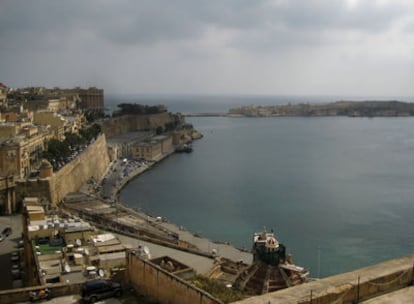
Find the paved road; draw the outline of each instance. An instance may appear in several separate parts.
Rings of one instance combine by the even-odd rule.
[[[131,179],[145,171],[149,168],[149,164],[146,162],[134,160],[125,161],[121,160],[114,160],[111,164],[102,182],[98,187],[97,192],[100,196],[106,200],[111,202],[116,200],[116,195],[118,190],[120,189]]]
[[[121,240],[121,242],[125,245],[132,248],[136,248],[140,245],[143,246],[147,246],[150,251],[151,258],[156,258],[164,256],[168,256],[173,258],[178,261],[192,268],[199,274],[205,274],[213,267],[214,260],[206,257],[163,246],[122,235],[118,234],[114,234]]]
[[[164,226],[165,228],[178,234],[180,239],[194,245],[204,252],[210,253],[214,250],[218,255],[234,261],[238,261],[242,260],[244,263],[251,264],[253,259],[252,253],[240,250],[231,245],[232,244],[218,243],[214,242],[206,238],[196,236],[189,231],[181,229],[176,224],[170,223],[161,223],[160,225]]]
[[[204,252],[210,254],[214,251],[218,255],[234,261],[242,261],[248,264],[252,263],[252,253],[241,251],[228,244],[218,243],[213,242],[205,238],[196,236],[192,233],[182,229],[177,225],[165,222],[158,222],[157,219],[150,216],[141,211],[135,210],[141,217],[152,223],[147,227],[155,226],[159,226],[178,234],[180,239],[194,245]],[[131,178],[137,176],[144,171],[148,169],[149,164],[130,160],[125,162],[122,160],[115,160],[106,174],[106,178],[101,187],[101,195],[110,198],[109,201],[112,201],[117,190]],[[139,245],[146,245],[150,250],[153,258],[168,255],[189,266],[195,269],[198,274],[206,274],[212,265],[212,259],[207,258],[181,251],[161,246],[124,236],[118,235],[121,240],[125,243],[135,247]]]
[[[0,234],[5,227],[12,227],[12,234],[7,237],[2,241],[0,243],[0,266],[3,271],[2,274],[2,278],[0,281],[0,290],[11,289],[13,286],[12,273],[11,275],[12,264],[19,265],[19,262],[11,262],[11,252],[18,251],[17,246],[18,241],[21,239],[22,228],[22,224],[21,215],[12,215],[10,216],[0,216]]]
[[[146,246],[150,249],[151,258],[157,258],[163,256],[169,256],[194,269],[199,274],[207,274],[212,267],[214,262],[214,260],[210,258],[167,247],[143,241],[130,237],[118,234],[116,234],[124,245],[129,245],[133,248],[137,248],[139,245]],[[236,248],[231,245],[213,242],[207,238],[194,236],[191,232],[181,229],[176,224],[160,222],[155,224],[165,227],[165,228],[178,234],[180,239],[188,242],[194,245],[204,252],[207,253],[212,253],[213,249],[217,254],[217,255],[235,261],[242,261],[251,265],[253,257],[251,253],[242,251]],[[155,223],[156,219],[148,216],[149,220]]]

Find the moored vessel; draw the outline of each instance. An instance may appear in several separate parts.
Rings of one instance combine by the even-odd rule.
[[[262,232],[253,234],[253,264],[239,275],[236,281],[237,286],[249,294],[263,294],[269,292],[275,291],[307,282],[309,274],[307,270],[292,263],[292,254],[286,254],[286,247],[277,240],[273,232],[267,232],[265,228]]]

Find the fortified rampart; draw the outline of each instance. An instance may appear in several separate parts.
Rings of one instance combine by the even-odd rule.
[[[69,193],[79,191],[91,176],[96,180],[100,180],[105,174],[110,162],[107,150],[106,139],[105,135],[101,135],[93,143],[89,145],[87,149],[72,161],[56,173],[53,177],[53,183],[52,202],[59,202]]]
[[[163,113],[143,115],[126,115],[104,120],[99,123],[105,135],[109,138],[113,137],[130,132],[142,130],[152,129],[156,129],[158,127],[165,127],[167,124],[175,121],[173,114],[167,112],[163,112]]]
[[[130,284],[141,294],[156,299],[159,303],[182,304],[192,304],[196,303],[201,304],[222,304],[222,302],[206,292],[198,288],[184,280],[172,274],[153,263],[134,255],[133,252],[128,252],[127,263],[128,267],[128,279]]]
[[[17,183],[16,192],[21,198],[27,196],[39,197],[43,200],[47,200],[53,207],[69,193],[79,191],[89,178],[93,177],[97,180],[101,179],[104,175],[109,165],[109,158],[106,145],[106,139],[105,135],[101,135],[92,143],[79,155],[73,160],[62,168],[51,177],[42,179],[38,178]]]

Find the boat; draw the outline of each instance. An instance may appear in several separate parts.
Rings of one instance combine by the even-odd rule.
[[[244,271],[240,274],[236,280],[236,286],[251,295],[261,294],[275,291],[304,283],[308,281],[309,272],[304,268],[293,264],[292,258],[292,254],[286,254],[286,247],[277,240],[273,232],[267,232],[265,227],[262,232],[253,234],[253,263]]]
[[[193,150],[192,146],[190,145],[192,144],[183,144],[185,145],[178,146],[175,150],[175,152],[179,153],[183,153],[183,152],[187,153],[191,153]]]

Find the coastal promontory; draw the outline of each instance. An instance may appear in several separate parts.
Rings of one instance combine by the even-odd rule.
[[[414,103],[405,102],[391,100],[393,101],[339,101],[331,103],[310,103],[275,105],[262,106],[256,105],[243,106],[230,109],[227,116],[263,117],[303,116],[306,117],[337,116],[360,117],[389,117],[414,116]]]

